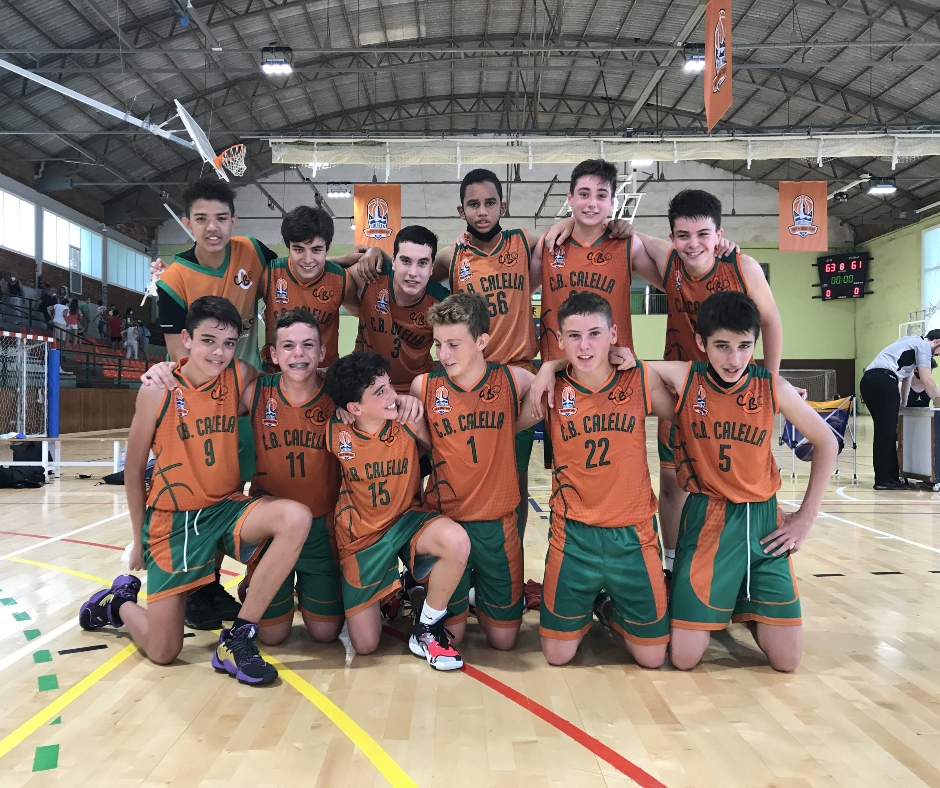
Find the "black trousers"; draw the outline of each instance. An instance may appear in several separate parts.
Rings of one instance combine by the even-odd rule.
[[[873,369],[865,372],[860,383],[860,393],[872,416],[874,431],[873,458],[876,485],[898,483],[899,471],[897,449],[897,434],[900,404],[899,382],[897,377],[887,369]]]

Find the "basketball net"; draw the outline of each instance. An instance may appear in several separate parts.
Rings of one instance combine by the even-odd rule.
[[[247,170],[247,166],[245,160],[247,149],[244,144],[237,144],[228,148],[212,161],[216,168],[224,167],[237,177],[243,176]]]

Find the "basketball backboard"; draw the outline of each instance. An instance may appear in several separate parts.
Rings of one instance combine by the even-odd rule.
[[[212,166],[219,177],[227,181],[229,180],[228,176],[223,167],[216,163],[216,154],[213,149],[206,134],[194,119],[181,104],[178,100],[174,100],[177,112],[194,144],[204,161]]]

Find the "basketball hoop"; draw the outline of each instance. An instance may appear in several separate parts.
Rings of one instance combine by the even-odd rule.
[[[236,144],[223,151],[220,155],[213,160],[216,168],[224,167],[237,177],[244,175],[247,169],[245,158],[247,150],[245,144]]]

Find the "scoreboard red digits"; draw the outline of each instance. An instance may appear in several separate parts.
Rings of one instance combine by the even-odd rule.
[[[820,293],[823,300],[836,300],[846,298],[863,298],[865,294],[865,288],[869,275],[869,255],[855,253],[830,255],[818,258],[816,263],[819,276]]]

